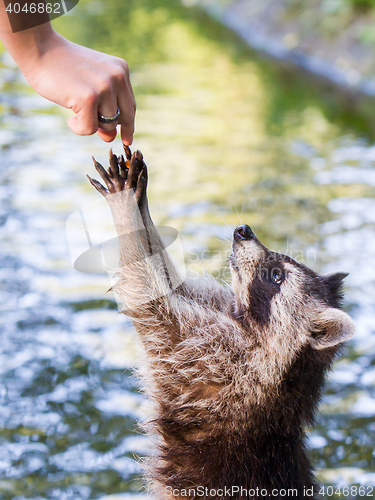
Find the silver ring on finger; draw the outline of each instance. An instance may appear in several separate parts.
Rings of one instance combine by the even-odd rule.
[[[120,115],[120,111],[118,107],[117,106],[117,111],[115,115],[111,117],[106,117],[98,113],[98,120],[102,123],[107,124],[111,124],[118,121],[119,115]]]

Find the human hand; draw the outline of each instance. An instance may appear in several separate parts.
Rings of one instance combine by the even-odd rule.
[[[31,58],[23,64],[19,64],[20,68],[30,85],[42,96],[66,108],[74,110],[75,115],[68,120],[68,125],[77,135],[90,135],[97,132],[100,138],[109,143],[116,138],[116,125],[121,124],[121,138],[124,144],[130,145],[133,139],[136,104],[129,78],[128,64],[122,59],[95,51],[70,42],[52,30],[44,37],[38,57]],[[106,117],[111,117],[115,115],[118,107],[120,111],[118,123],[104,124],[98,121],[98,113]]]

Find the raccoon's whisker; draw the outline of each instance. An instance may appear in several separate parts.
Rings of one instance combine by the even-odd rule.
[[[246,197],[242,205],[241,212],[241,217],[242,219],[244,209],[245,207],[245,205],[247,201],[251,194],[251,190]]]
[[[235,204],[234,207],[236,211],[240,224],[241,225],[242,225],[242,221],[237,208]]]
[[[230,240],[227,238],[223,236],[219,235],[218,236],[220,240],[221,238],[221,240],[226,242],[230,244],[232,244],[232,240]]]
[[[233,230],[225,221],[223,217],[222,216],[222,221],[217,220],[219,219],[212,218],[208,219],[210,220],[216,224],[221,226],[224,225],[229,230],[229,234],[232,235],[233,231]],[[232,244],[232,237],[228,238],[222,235],[218,234],[215,235],[222,240]],[[222,222],[222,224],[219,223]]]

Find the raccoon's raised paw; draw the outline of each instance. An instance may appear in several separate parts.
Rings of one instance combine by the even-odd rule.
[[[125,159],[123,155],[117,157],[111,149],[109,153],[109,166],[107,170],[98,162],[93,158],[95,168],[104,182],[104,186],[98,181],[86,175],[90,182],[104,197],[130,188],[134,190],[134,194],[138,204],[146,193],[147,183],[147,167],[143,160],[143,154],[138,150],[132,154],[130,148],[124,145]]]

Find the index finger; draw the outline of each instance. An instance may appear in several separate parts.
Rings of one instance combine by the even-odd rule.
[[[124,145],[129,146],[131,145],[133,141],[134,129],[134,125],[131,127],[123,125],[121,125],[121,139]]]
[[[120,110],[119,123],[121,126],[121,136],[122,142],[126,145],[131,145],[133,140],[134,129],[134,125],[136,109],[136,104],[133,92],[131,85],[127,82],[126,88],[124,88],[123,92],[119,93],[117,102]]]

